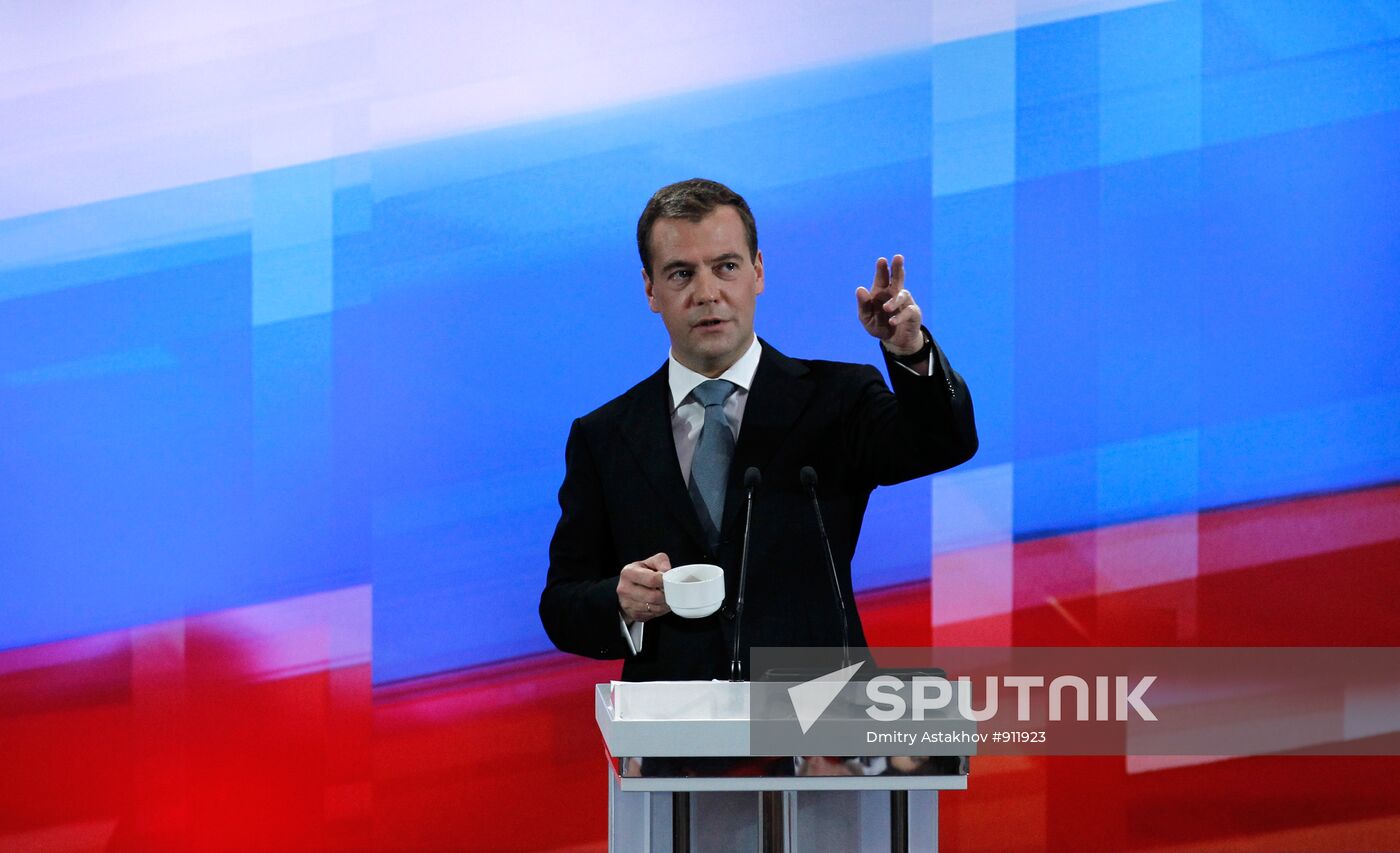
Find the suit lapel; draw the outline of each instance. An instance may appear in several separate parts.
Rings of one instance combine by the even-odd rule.
[[[632,450],[637,463],[659,499],[661,505],[700,550],[706,549],[706,540],[680,470],[671,425],[667,366],[663,363],[661,369],[639,385],[630,402],[630,408],[618,425],[625,444]]]
[[[763,351],[747,401],[727,485],[722,531],[732,530],[744,503],[743,472],[751,466],[768,475],[765,467],[789,437],[791,428],[809,401],[813,389],[804,365],[787,357],[761,339]],[[700,550],[707,549],[706,540],[680,471],[671,426],[667,365],[639,385],[618,428],[663,507]]]
[[[746,405],[727,487],[722,530],[733,530],[744,503],[743,475],[747,468],[756,466],[765,477],[771,474],[766,466],[789,438],[791,429],[810,399],[813,389],[805,366],[774,349],[769,343],[760,339],[763,349]]]

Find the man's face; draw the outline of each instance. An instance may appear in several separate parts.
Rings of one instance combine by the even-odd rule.
[[[752,340],[756,296],[764,290],[764,278],[761,251],[751,261],[743,223],[735,207],[721,205],[698,222],[664,217],[655,222],[650,237],[652,272],[643,269],[646,293],[652,311],[660,314],[669,334],[673,354],[684,366],[710,377],[718,376],[741,356]]]

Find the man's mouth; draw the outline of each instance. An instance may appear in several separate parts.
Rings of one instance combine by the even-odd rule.
[[[712,318],[705,318],[695,323],[695,328],[710,328],[721,325],[725,321],[720,318]]]

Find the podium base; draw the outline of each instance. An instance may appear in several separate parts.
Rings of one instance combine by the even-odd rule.
[[[624,790],[617,774],[609,770],[609,850],[617,853],[718,853],[786,851],[790,853],[837,850],[850,851],[937,850],[937,790],[695,790],[680,792],[665,790]],[[708,783],[739,780],[691,780]]]

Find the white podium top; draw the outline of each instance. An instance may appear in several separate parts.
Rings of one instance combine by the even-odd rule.
[[[750,755],[748,683],[679,681],[673,682],[616,682],[595,687],[595,711],[597,723],[611,754],[616,757],[737,757]]]
[[[621,721],[689,721],[748,720],[750,716],[750,694],[747,682],[702,681],[629,682],[613,681],[609,686],[613,719]]]

